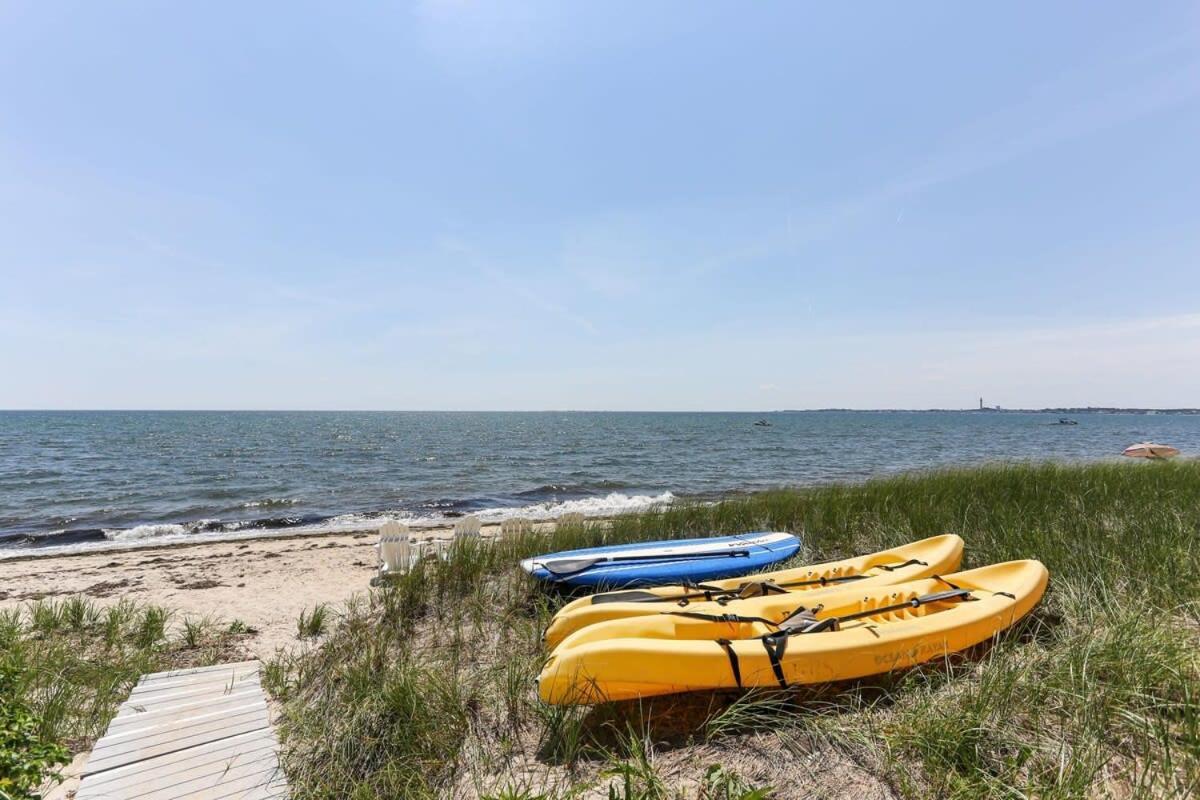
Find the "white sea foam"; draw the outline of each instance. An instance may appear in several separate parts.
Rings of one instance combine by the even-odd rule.
[[[104,529],[106,543],[90,542],[40,548],[36,551],[16,550],[0,553],[0,558],[24,554],[49,555],[53,553],[78,552],[111,548],[123,549],[179,541],[196,542],[358,531],[376,529],[389,519],[418,526],[454,523],[454,519],[440,514],[424,515],[397,512],[380,514],[349,513],[311,524],[277,528],[256,528],[253,521],[225,523],[222,530],[203,530],[208,520],[201,520],[186,525],[166,523],[145,524],[126,529]],[[607,495],[556,502],[547,502],[515,507],[484,508],[473,513],[485,522],[494,523],[517,516],[537,520],[548,520],[570,513],[580,513],[588,517],[601,517],[645,510],[669,504],[676,499],[670,491],[655,495],[630,495],[614,492]]]
[[[117,542],[125,542],[152,539],[162,539],[174,537],[182,537],[188,535],[188,530],[185,526],[178,524],[145,524],[126,529],[105,529],[103,532],[107,540]]]
[[[242,504],[242,508],[276,507],[294,505],[303,502],[299,498],[268,498],[263,500],[249,501]]]
[[[469,512],[489,524],[511,518],[520,517],[536,520],[550,520],[569,513],[581,513],[588,517],[600,517],[644,510],[673,502],[676,498],[670,491],[656,495],[630,495],[614,492],[607,495],[556,502],[547,502],[515,507],[492,507]],[[273,530],[272,533],[324,533],[360,530],[379,527],[385,522],[392,520],[411,525],[443,525],[453,523],[455,518],[440,514],[416,515],[404,512],[381,514],[348,513],[306,525]]]
[[[188,534],[188,528],[180,525],[143,525],[125,530],[104,531],[110,541],[130,541],[173,538],[186,535],[190,542],[200,539],[225,538],[236,531],[239,536],[269,536],[356,531],[375,528],[390,520],[420,526],[452,523],[455,519],[441,514],[417,515],[405,512],[378,514],[348,513],[308,524],[280,528],[260,529],[251,527],[254,522],[227,523],[224,531]],[[471,512],[485,522],[497,522],[517,516],[537,520],[550,520],[568,513],[581,513],[588,517],[599,517],[644,510],[672,503],[676,499],[670,491],[655,495],[630,495],[614,492],[606,495],[555,502],[545,502],[516,507],[500,507],[486,508]]]
[[[658,495],[628,495],[618,492],[613,492],[608,495],[582,498],[555,503],[548,502],[513,508],[497,508],[483,509],[473,513],[485,521],[498,521],[515,517],[523,517],[540,520],[552,519],[568,513],[581,513],[587,516],[609,516],[622,513],[641,511],[657,506],[670,504],[675,498],[671,492],[664,492]]]
[[[403,513],[375,514],[347,513],[317,522],[301,525],[270,529],[262,532],[271,535],[285,535],[311,533],[329,533],[358,531],[378,527],[388,521],[393,520],[404,523],[413,523],[419,519]]]

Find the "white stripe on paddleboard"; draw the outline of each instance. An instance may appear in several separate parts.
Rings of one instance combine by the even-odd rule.
[[[672,566],[693,564],[702,561],[699,557],[698,559],[681,559],[669,562],[630,562],[602,563],[583,571],[590,575],[602,575],[606,577],[624,573],[631,573],[635,574],[649,572],[660,571],[666,565]],[[767,561],[758,565],[757,569],[763,570],[769,569],[782,558],[777,556],[773,561]],[[703,563],[719,562],[725,564],[725,560],[718,558],[704,558]],[[732,563],[740,563],[742,559],[735,559],[731,557],[726,560]],[[778,553],[778,550],[772,550],[771,553]]]
[[[661,547],[641,547],[631,546],[619,549],[598,551],[569,551],[522,560],[521,565],[528,573],[548,562],[593,558],[598,559],[616,559],[633,556],[648,560],[658,556],[673,556],[692,555],[717,556],[727,552],[744,550],[749,547],[765,547],[796,538],[793,534],[782,532],[770,532],[763,534],[728,537],[728,541],[716,543],[710,542],[688,544],[686,539],[680,544],[674,544]],[[609,560],[595,566],[600,567],[608,565]]]

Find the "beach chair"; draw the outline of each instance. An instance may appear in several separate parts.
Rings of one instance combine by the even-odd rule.
[[[573,512],[559,516],[556,522],[556,526],[560,528],[565,527],[580,527],[584,525],[585,519],[584,514],[577,512]]]
[[[533,528],[532,520],[522,517],[516,517],[503,520],[500,527],[500,532],[502,537],[528,534],[532,532]]]
[[[479,539],[482,524],[479,518],[473,515],[462,518],[454,525],[454,536],[455,540],[470,538]]]
[[[410,569],[413,559],[413,553],[410,542],[410,532],[408,526],[393,520],[384,524],[380,530],[380,540],[377,546],[379,558],[379,575],[371,582],[376,585],[392,575],[405,573]]]

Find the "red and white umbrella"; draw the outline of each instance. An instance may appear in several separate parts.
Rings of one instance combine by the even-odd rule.
[[[1132,445],[1123,451],[1123,456],[1138,458],[1169,458],[1179,455],[1180,451],[1172,446],[1148,442]]]

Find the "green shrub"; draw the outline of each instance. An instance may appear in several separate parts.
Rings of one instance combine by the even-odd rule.
[[[0,800],[32,800],[40,796],[37,791],[46,783],[54,781],[59,767],[71,761],[68,752],[61,744],[44,738],[33,715],[18,697],[19,673],[11,664],[0,663]]]

